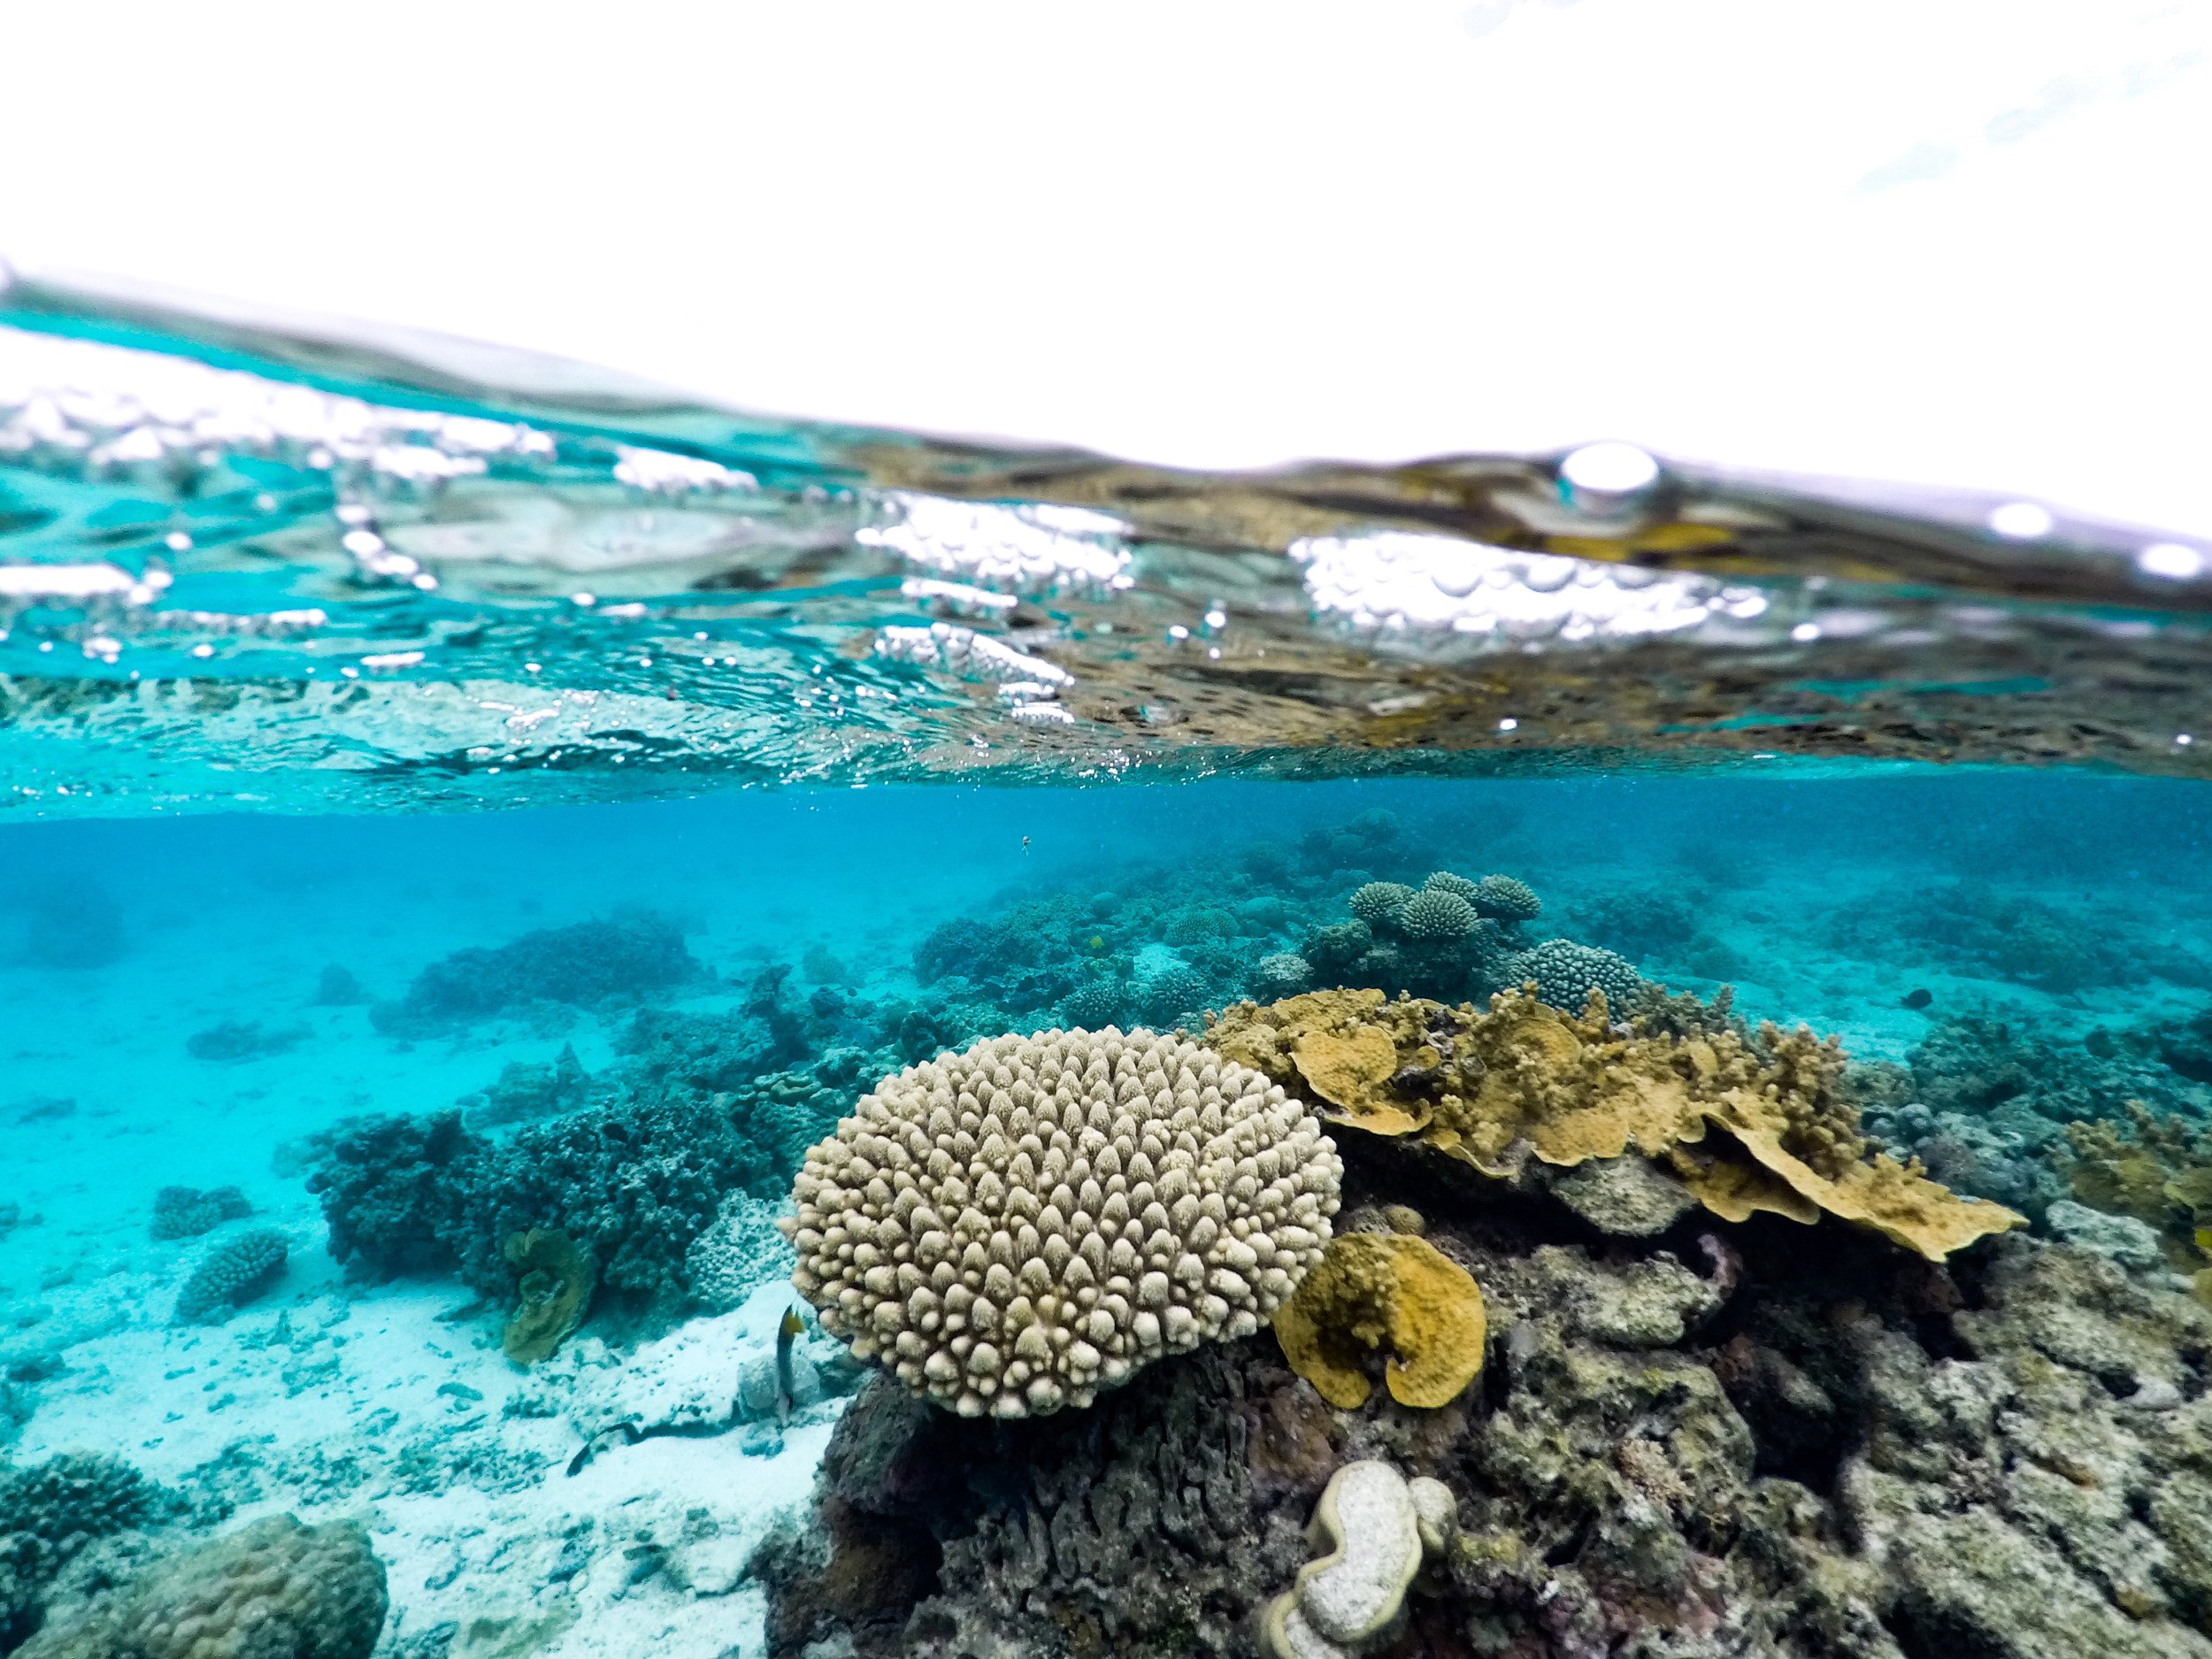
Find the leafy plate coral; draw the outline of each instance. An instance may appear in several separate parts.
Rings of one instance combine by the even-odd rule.
[[[1560,1168],[1637,1153],[1665,1168],[1711,1211],[1734,1221],[1763,1210],[1809,1224],[1825,1213],[1870,1229],[1932,1259],[2025,1220],[2003,1206],[1958,1197],[1910,1165],[1869,1153],[1853,1110],[1836,1091],[1845,1058],[1838,1044],[1766,1025],[1749,1039],[1727,1027],[1688,1035],[1614,1031],[1601,996],[1584,1018],[1564,1013],[1518,990],[1498,994],[1486,1012],[1363,991],[1333,991],[1230,1010],[1208,1033],[1220,1054],[1334,1107],[1334,1121],[1386,1137],[1409,1136],[1493,1178],[1508,1179],[1528,1156]]]

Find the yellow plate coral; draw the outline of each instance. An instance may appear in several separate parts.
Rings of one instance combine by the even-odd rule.
[[[1226,1010],[1207,1035],[1217,1050],[1326,1104],[1333,1122],[1386,1137],[1411,1137],[1491,1177],[1507,1178],[1527,1156],[1559,1168],[1636,1153],[1664,1164],[1709,1210],[1734,1222],[1763,1210],[1809,1224],[1831,1214],[1936,1260],[1980,1237],[2025,1224],[2006,1207],[1955,1194],[1911,1165],[1870,1155],[1854,1110],[1836,1091],[1846,1057],[1837,1041],[1763,1025],[1755,1035],[1724,1023],[1688,1034],[1614,1028],[1601,995],[1579,1017],[1543,1004],[1531,989],[1499,993],[1486,1011],[1361,990],[1327,991]]]
[[[1483,1296],[1471,1275],[1421,1238],[1402,1234],[1350,1233],[1333,1239],[1318,1263],[1272,1318],[1277,1337],[1292,1366],[1333,1405],[1349,1409],[1363,1405],[1372,1390],[1363,1361],[1386,1348],[1385,1380],[1391,1395],[1402,1405],[1438,1408],[1457,1397],[1483,1368],[1486,1326]]]

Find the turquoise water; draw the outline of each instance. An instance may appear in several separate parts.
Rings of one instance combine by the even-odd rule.
[[[17,289],[0,364],[0,1652],[127,1655],[234,1558],[263,1563],[258,1655],[1455,1653],[2212,1653],[2203,1206],[2212,1205],[2212,888],[2193,581],[2148,534],[2067,523],[2024,547],[1976,529],[1984,503],[1840,500],[1687,473],[1641,504],[1517,496],[1554,463],[1494,461],[1394,476],[1208,480],[692,411],[634,391],[519,390],[311,342],[83,307]],[[1343,1153],[1335,1233],[1443,1260],[1489,1310],[1444,1399],[1409,1402],[1377,1351],[1348,1405],[1260,1318],[1224,1326],[1077,1402],[964,1418],[887,1375],[774,1224],[823,1246],[821,1161],[864,1094],[1011,1033],[1165,1031],[1233,1047],[1240,1007],[1345,989],[1406,996],[1417,1033],[1349,1093],[1312,1053],[1269,1074]],[[1742,1052],[1842,1150],[1794,1139],[1808,1213],[1687,1196],[1757,1130],[1740,1114],[1599,1153],[1478,1165],[1359,1116],[1384,1095],[1446,1120],[1439,1076],[1502,1078],[1572,1030],[1601,1094],[1658,1053]],[[1402,1564],[1414,1588],[1365,1634],[1330,1636],[1299,1589],[1306,1522],[1339,1470],[1371,1463],[1441,1483],[1455,1519]],[[1893,1155],[1987,1235],[1932,1250],[1831,1194]],[[1786,1057],[1798,1025],[1839,1040],[1849,1068]],[[1382,1346],[1406,1362],[1430,1327],[1409,1317]]]

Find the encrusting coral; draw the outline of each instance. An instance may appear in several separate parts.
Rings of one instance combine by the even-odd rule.
[[[993,1039],[886,1078],[808,1157],[794,1185],[795,1284],[859,1357],[885,1364],[907,1387],[965,1416],[1020,1417],[1083,1405],[1160,1356],[1256,1332],[1320,1258],[1338,1203],[1340,1162],[1310,1109],[1256,1073],[1179,1038],[1111,1029]]]
[[[1388,1349],[1384,1378],[1390,1394],[1402,1405],[1434,1409],[1456,1398],[1483,1369],[1486,1333],[1482,1294],[1471,1273],[1420,1238],[1404,1233],[1346,1233],[1332,1240],[1319,1263],[1273,1317],[1275,1333],[1291,1365],[1333,1405],[1348,1409],[1363,1406],[1372,1390],[1362,1362],[1379,1350]]]
[[[349,1520],[307,1527],[288,1513],[265,1517],[226,1537],[167,1558],[98,1601],[79,1618],[48,1625],[19,1651],[19,1659],[367,1659],[381,1632],[388,1607],[385,1571],[360,1525]]]
[[[518,1275],[518,1308],[503,1331],[503,1348],[508,1358],[526,1366],[550,1356],[582,1319],[596,1282],[596,1269],[588,1254],[565,1233],[550,1228],[534,1228],[511,1233],[503,1246],[503,1256]]]
[[[1866,1227],[1934,1260],[1983,1235],[2022,1225],[2024,1218],[2000,1205],[1962,1198],[1886,1156],[1869,1156],[1853,1110],[1836,1093],[1845,1058],[1837,1044],[1766,1026],[1749,1038],[1726,1027],[1695,1035],[1614,1030],[1601,996],[1580,1017],[1551,1007],[1523,990],[1499,993],[1486,1012],[1363,991],[1333,991],[1229,1010],[1208,1029],[1207,1041],[1225,1056],[1335,1108],[1332,1120],[1387,1137],[1409,1136],[1494,1178],[1511,1179],[1530,1156],[1557,1168],[1636,1153],[1658,1163],[1713,1212],[1737,1222],[1764,1210],[1810,1224],[1824,1213]]]
[[[1269,1605],[1263,1629],[1271,1659],[1340,1659],[1365,1651],[1396,1625],[1407,1591],[1425,1562],[1440,1555],[1456,1526],[1456,1499],[1443,1483],[1424,1476],[1409,1482],[1386,1463],[1365,1458],[1340,1466],[1321,1494],[1310,1531],[1317,1548],[1325,1544],[1327,1552],[1301,1569],[1295,1586]]]

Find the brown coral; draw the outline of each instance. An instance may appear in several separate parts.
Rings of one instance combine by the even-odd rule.
[[[1363,1405],[1372,1390],[1363,1361],[1387,1348],[1385,1379],[1390,1393],[1402,1405],[1438,1408],[1455,1399],[1482,1369],[1486,1333],[1483,1297],[1471,1275],[1425,1240],[1407,1233],[1346,1233],[1333,1240],[1319,1263],[1272,1318],[1277,1337],[1292,1366],[1333,1405],[1348,1409]]]
[[[2198,1271],[2212,1261],[2212,1143],[2178,1118],[2159,1117],[2140,1101],[2127,1102],[2130,1121],[2125,1133],[2119,1125],[2103,1121],[2077,1121],[2065,1126],[2073,1160],[2067,1172],[2075,1197],[2091,1208],[2135,1217],[2158,1229],[2169,1260],[2179,1270]]]
[[[509,1358],[526,1366],[550,1356],[581,1320],[596,1284],[595,1268],[588,1254],[565,1233],[556,1229],[534,1228],[510,1235],[503,1247],[504,1259],[519,1272],[518,1304],[503,1333],[503,1350]]]
[[[1869,1157],[1855,1115],[1836,1087],[1846,1060],[1838,1043],[1764,1025],[1755,1034],[1719,1020],[1704,1028],[1615,1030],[1601,995],[1582,1017],[1548,1007],[1525,990],[1500,993],[1485,1012],[1367,991],[1336,991],[1231,1009],[1210,1027],[1208,1040],[1223,1054],[1335,1107],[1334,1121],[1389,1137],[1411,1136],[1491,1177],[1509,1178],[1527,1157],[1560,1168],[1637,1153],[1668,1166],[1710,1210],[1733,1221],[1762,1210],[1809,1224],[1824,1213],[1871,1229],[1933,1260],[1981,1236],[2022,1225],[2024,1218],[2001,1206],[1962,1198],[1925,1178],[1918,1165]]]

